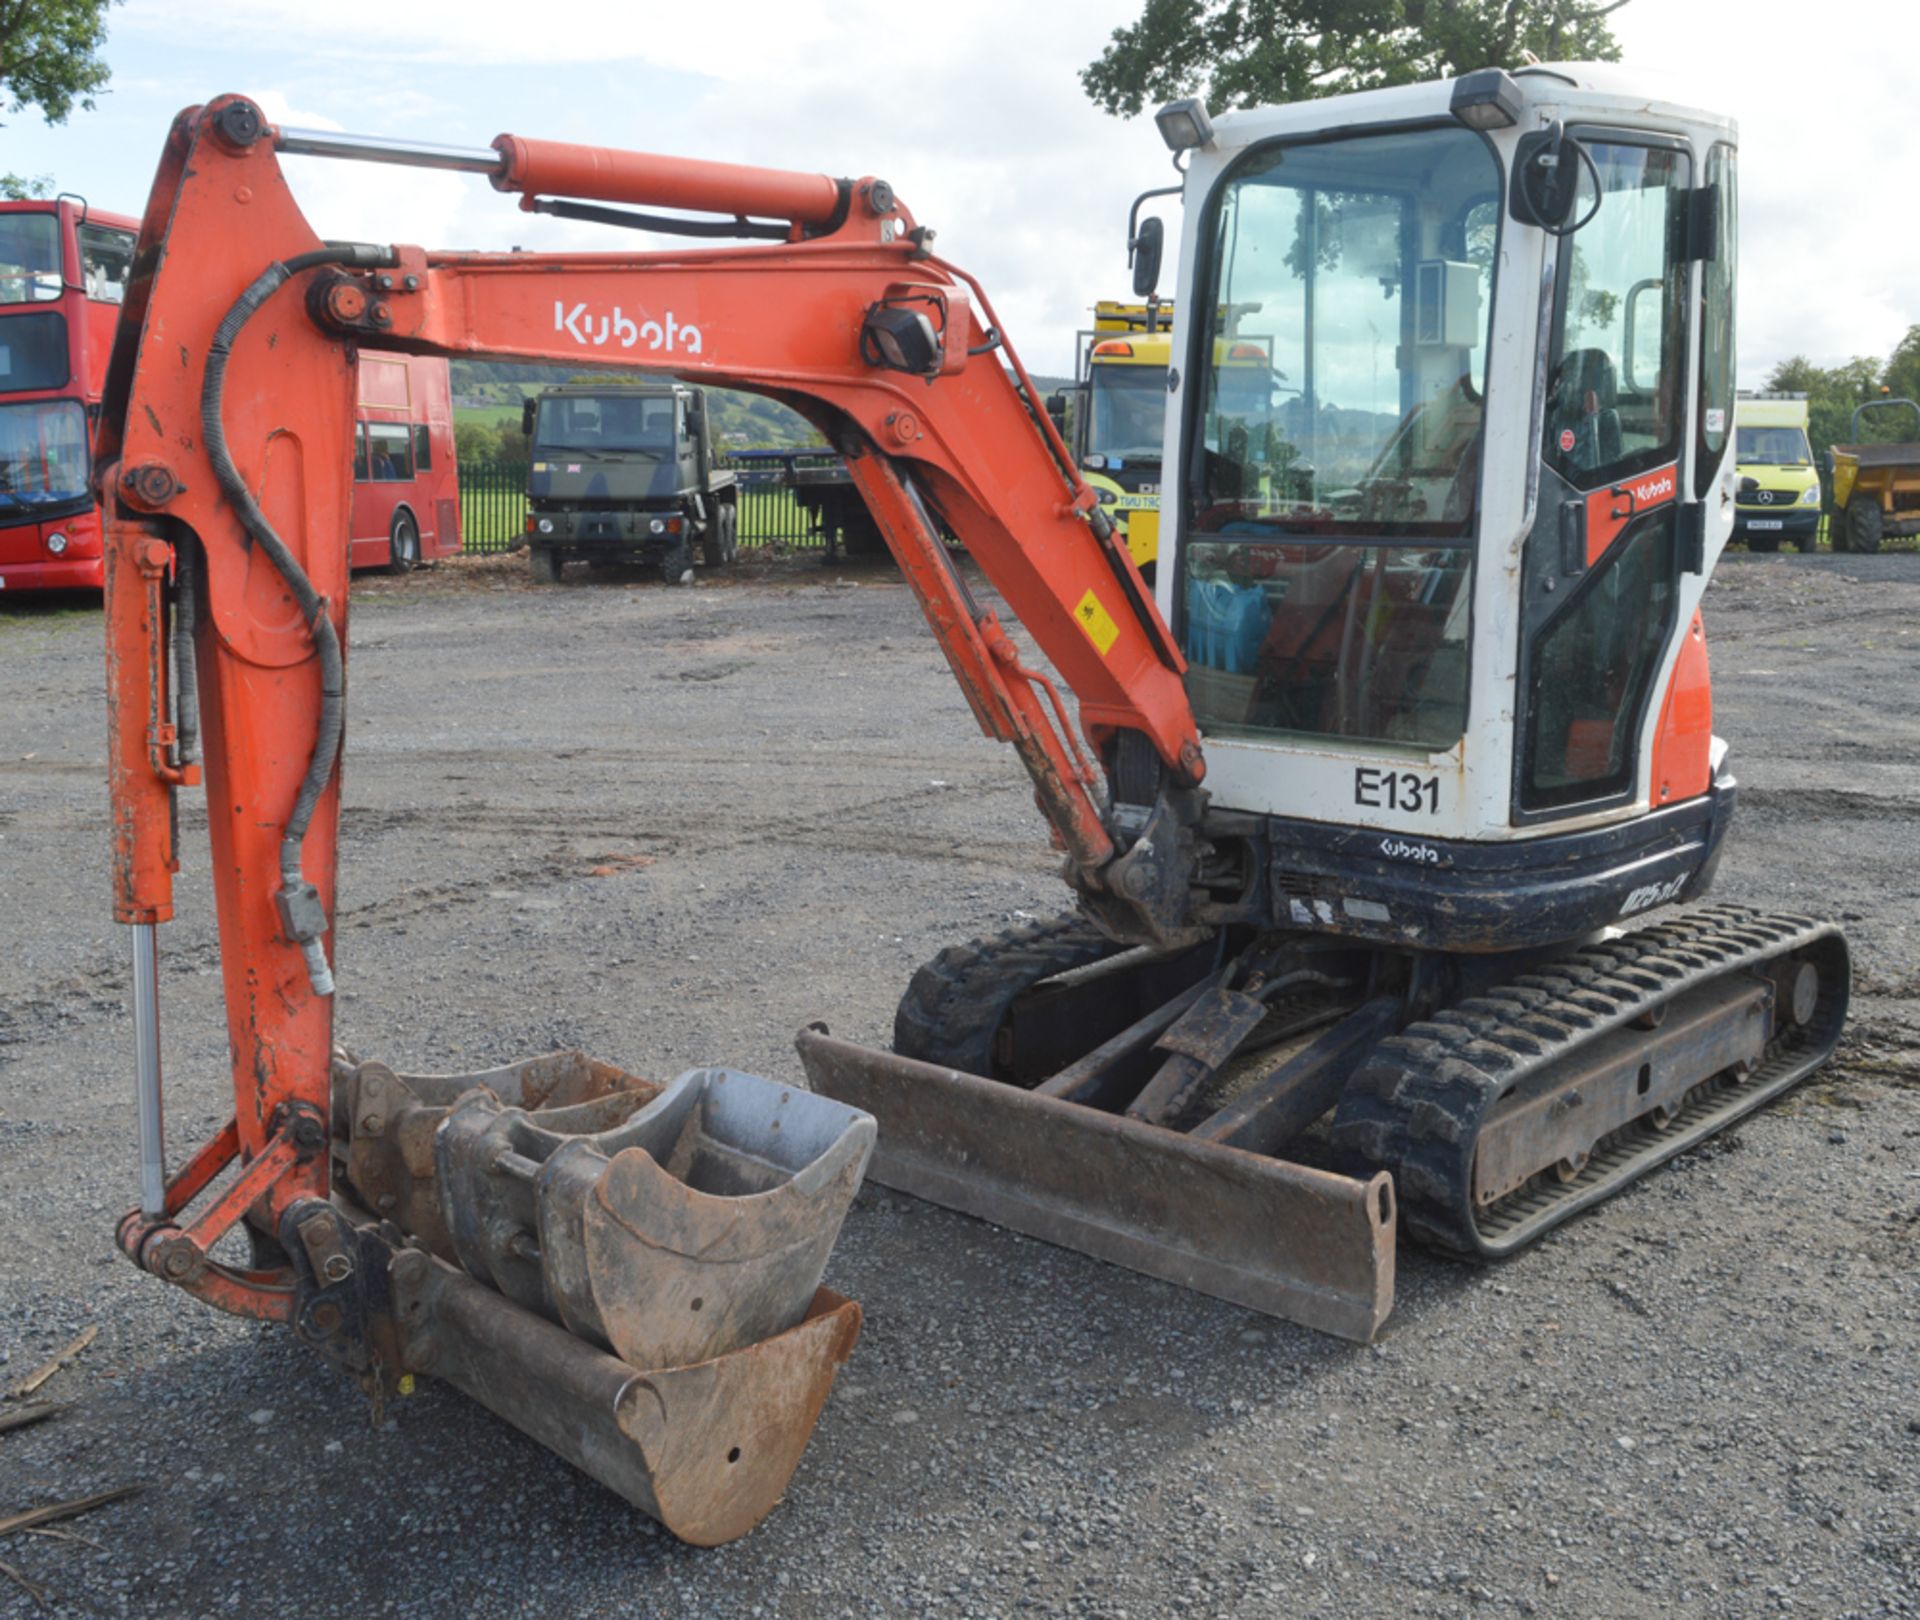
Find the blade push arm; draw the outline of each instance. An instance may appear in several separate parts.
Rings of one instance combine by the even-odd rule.
[[[494,153],[450,153],[440,166],[483,170],[534,209],[571,207],[539,194],[712,212],[772,245],[647,254],[466,254],[322,244],[291,200],[277,149],[394,159],[411,149],[272,131],[248,101],[227,97],[178,119],[150,201],[107,389],[97,473],[109,520],[109,647],[118,917],[152,924],[171,912],[171,779],[154,767],[153,716],[169,708],[153,579],[172,551],[194,558],[198,691],[236,1096],[235,1151],[252,1160],[326,1102],[331,1029],[328,970],[338,821],[337,743],[343,678],[354,371],[357,346],[623,366],[770,394],[799,409],[840,448],[984,729],[1019,751],[1077,884],[1115,931],[1150,940],[1177,936],[1187,923],[1179,822],[1204,769],[1177,648],[1005,344],[979,285],[929,253],[930,238],[880,180],[852,182],[501,138]],[[954,531],[1078,700],[1090,761],[1053,683],[1025,664],[1006,626],[972,597],[941,544],[941,525]],[[1119,805],[1097,779],[1120,752],[1157,765],[1147,802]],[[269,1215],[326,1187],[325,1155],[295,1161],[264,1196]]]

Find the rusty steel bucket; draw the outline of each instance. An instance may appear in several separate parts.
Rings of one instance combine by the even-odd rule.
[[[558,1053],[482,1073],[423,1077],[344,1059],[335,1066],[333,1109],[340,1191],[376,1217],[353,1229],[301,1228],[307,1259],[375,1254],[384,1262],[385,1288],[370,1307],[363,1291],[331,1301],[333,1315],[390,1316],[375,1335],[401,1370],[444,1378],[692,1542],[711,1545],[741,1536],[780,1499],[860,1327],[860,1308],[819,1283],[874,1146],[875,1120],[845,1103],[720,1067],[690,1071],[663,1087],[575,1053]],[[318,1271],[302,1316],[310,1320],[327,1289]],[[345,1262],[339,1287],[359,1286]]]
[[[1351,1178],[1012,1085],[837,1040],[818,1026],[801,1032],[796,1044],[812,1089],[875,1116],[881,1129],[871,1177],[890,1188],[1172,1283],[1354,1341],[1370,1342],[1392,1309],[1395,1271],[1395,1213],[1390,1175]]]

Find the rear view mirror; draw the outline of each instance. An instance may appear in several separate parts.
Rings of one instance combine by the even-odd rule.
[[[1139,223],[1137,233],[1129,244],[1130,257],[1133,273],[1133,291],[1139,298],[1151,297],[1157,290],[1164,244],[1164,223],[1159,217],[1149,217]]]
[[[1064,432],[1066,423],[1067,407],[1067,398],[1064,391],[1054,391],[1048,395],[1045,404],[1046,413],[1058,429]]]
[[[523,402],[521,421],[521,433],[531,440],[534,430],[537,408],[537,400],[527,400]]]
[[[1557,121],[1547,129],[1524,135],[1516,146],[1509,212],[1517,221],[1559,233],[1566,231],[1579,188],[1583,159],[1578,142],[1568,136]]]

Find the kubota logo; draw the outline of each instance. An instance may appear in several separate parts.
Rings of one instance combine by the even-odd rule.
[[[617,345],[628,350],[641,345],[653,352],[702,353],[702,333],[697,325],[680,323],[670,310],[659,320],[636,321],[615,305],[610,315],[593,315],[584,301],[568,308],[562,299],[555,302],[555,331],[568,333],[579,345],[595,347]]]
[[[1673,496],[1675,487],[1673,469],[1668,470],[1650,476],[1636,484],[1627,487],[1636,507],[1647,507]]]

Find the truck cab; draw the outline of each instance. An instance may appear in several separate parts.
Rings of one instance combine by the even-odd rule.
[[[1095,305],[1093,329],[1079,333],[1079,406],[1074,419],[1074,459],[1125,542],[1137,567],[1151,569],[1158,552],[1158,515],[1167,375],[1172,353],[1173,302],[1136,303],[1102,300]]]
[[[657,566],[669,582],[690,583],[695,559],[711,567],[731,562],[737,550],[737,480],[734,471],[716,467],[704,390],[678,384],[636,385],[609,382],[568,384],[548,389],[523,406],[523,427],[531,443],[526,536],[534,581],[554,584],[566,561],[639,562]]]
[[[1804,553],[1816,549],[1821,512],[1821,487],[1808,436],[1809,408],[1805,393],[1743,391],[1737,396],[1735,413],[1737,488],[1733,539],[1744,541],[1751,552],[1776,552],[1784,540],[1790,540]]]

